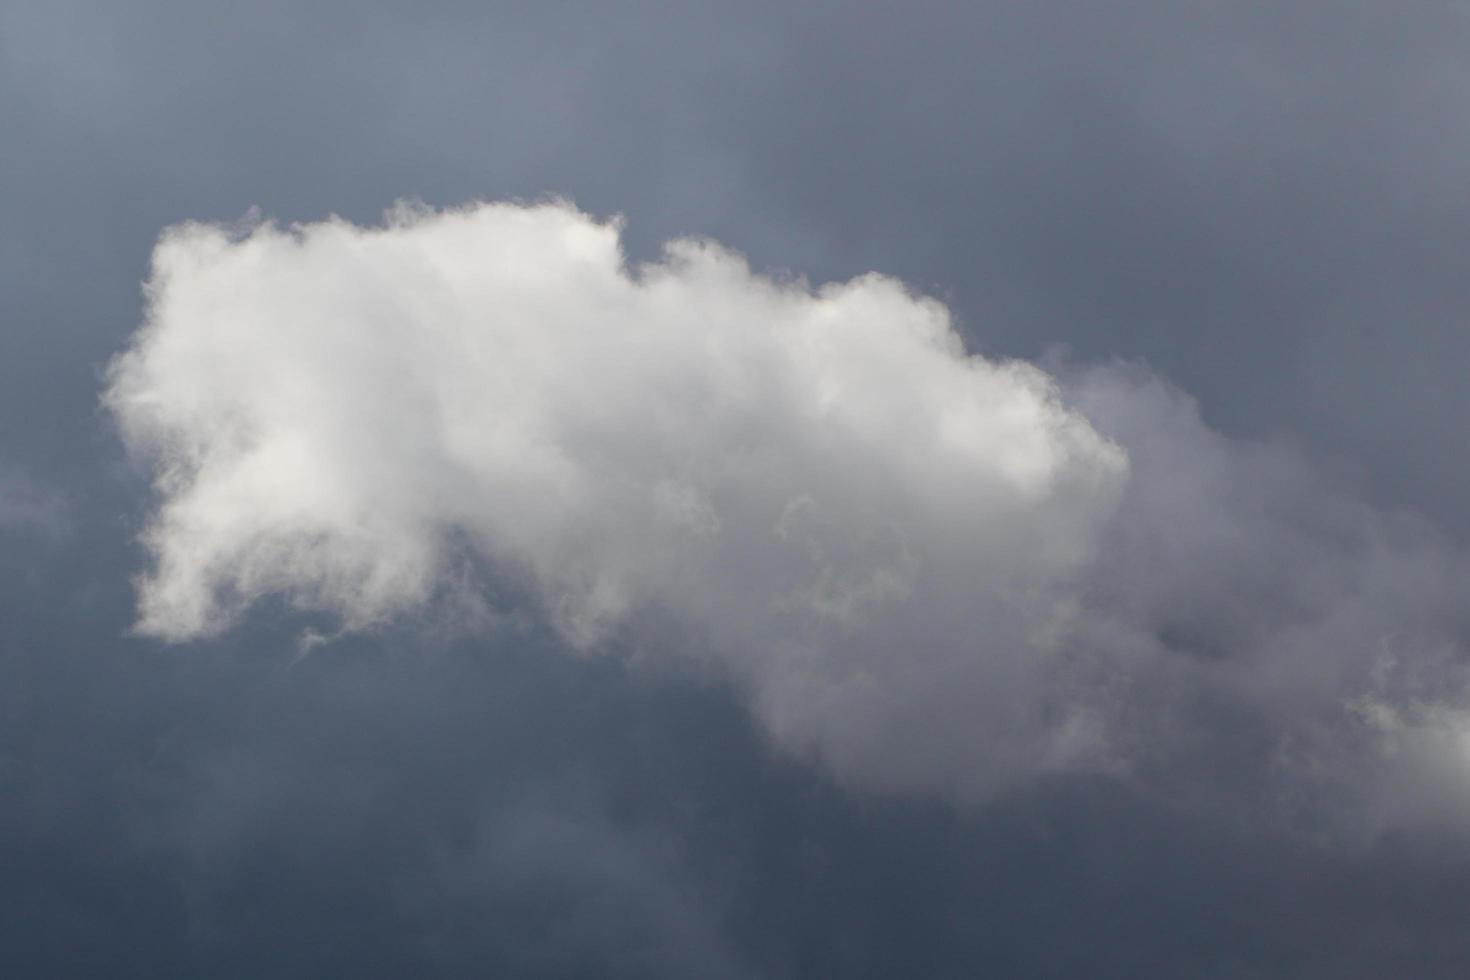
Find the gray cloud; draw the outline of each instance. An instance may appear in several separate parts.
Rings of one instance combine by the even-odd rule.
[[[1194,400],[1136,365],[1080,365],[1057,363],[1070,403],[1130,452],[1131,483],[1079,596],[1075,656],[1122,668],[1125,681],[1098,679],[1120,698],[1141,770],[1160,773],[1177,791],[1181,782],[1216,806],[1260,813],[1302,804],[1302,812],[1275,811],[1288,820],[1342,820],[1339,830],[1376,835],[1386,804],[1407,821],[1455,824],[1463,811],[1461,764],[1467,685],[1466,555],[1439,529],[1412,514],[1376,509],[1336,485],[1289,445],[1227,438],[1203,424]]]

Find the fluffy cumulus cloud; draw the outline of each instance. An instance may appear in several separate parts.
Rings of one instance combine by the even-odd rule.
[[[1340,494],[1288,450],[1232,442],[1207,429],[1189,399],[1138,367],[996,362],[966,353],[944,307],[879,274],[825,286],[753,273],[741,258],[707,241],[675,241],[658,262],[629,267],[618,226],[557,203],[396,210],[375,229],[334,221],[295,227],[182,225],[166,232],[155,251],[146,323],[112,366],[106,399],[129,445],[155,473],[159,504],[144,537],[152,564],[140,581],[139,630],[177,641],[221,631],[260,598],[277,597],[357,631],[423,609],[533,614],[579,649],[703,661],[733,680],[777,742],[864,785],[979,798],[1034,775],[1084,769],[1132,774],[1186,794],[1252,793],[1313,780],[1326,792],[1355,793],[1390,751],[1418,759],[1408,780],[1423,791],[1459,758],[1458,669],[1466,638],[1464,561],[1427,528]]]

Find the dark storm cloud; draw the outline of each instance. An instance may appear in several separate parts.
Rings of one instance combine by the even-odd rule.
[[[974,813],[854,796],[771,758],[729,698],[698,683],[653,684],[613,663],[560,659],[531,636],[516,650],[423,644],[421,637],[385,636],[296,660],[284,637],[256,634],[181,655],[97,636],[95,619],[125,622],[125,595],[15,617],[15,612],[87,574],[53,566],[33,589],[7,584],[3,610],[4,870],[0,940],[10,975],[215,976],[478,976],[495,969],[521,976],[969,976],[995,971],[1034,977],[1170,975],[1348,977],[1455,976],[1469,955],[1462,927],[1470,870],[1460,853],[1431,841],[1388,840],[1350,855],[1183,818],[1096,782],[1049,787]]]
[[[142,490],[94,408],[101,367],[137,325],[149,251],[160,229],[184,219],[233,220],[254,204],[289,221],[338,212],[365,221],[405,194],[438,203],[563,191],[597,214],[624,212],[639,255],[677,233],[713,234],[765,266],[797,269],[820,281],[880,268],[947,299],[980,351],[1028,356],[1065,341],[1080,359],[1141,356],[1200,399],[1205,416],[1232,433],[1278,433],[1307,447],[1333,479],[1464,533],[1464,330],[1466,26],[1456,4],[1180,4],[682,5],[674,12],[599,5],[209,5],[10,2],[0,12],[0,329],[0,458],[67,499],[70,536],[0,533],[6,973],[135,972],[139,975],[393,973],[884,975],[1461,976],[1467,959],[1462,926],[1469,874],[1457,848],[1426,831],[1343,855],[1157,810],[1119,789],[1077,784],[960,816],[912,803],[857,800],[770,758],[723,695],[520,651],[454,660],[344,643],[287,669],[296,630],[265,611],[227,645],[167,653],[124,639]],[[1207,665],[1260,614],[1248,561],[1159,635]],[[1205,789],[1252,785],[1251,755],[1223,741],[1203,775]],[[1365,637],[1408,688],[1421,636]],[[1238,727],[1245,742],[1262,729],[1227,705],[1199,704]]]

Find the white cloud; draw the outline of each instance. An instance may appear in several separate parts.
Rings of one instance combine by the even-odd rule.
[[[131,449],[153,462],[160,502],[145,539],[155,562],[140,584],[140,630],[177,641],[224,629],[257,599],[273,594],[359,630],[462,589],[467,565],[499,583],[515,579],[568,641],[591,651],[615,644],[645,657],[702,658],[730,674],[778,742],[867,785],[978,797],[1040,772],[1103,766],[1189,791],[1232,793],[1284,759],[1289,781],[1362,728],[1361,700],[1412,697],[1376,673],[1378,636],[1413,635],[1440,700],[1459,696],[1452,664],[1463,646],[1464,560],[1413,522],[1378,513],[1331,488],[1290,452],[1229,441],[1203,426],[1189,399],[1137,368],[994,362],[966,354],[944,308],[877,274],[820,287],[753,274],[739,257],[703,241],[674,242],[661,263],[627,268],[617,226],[553,204],[484,204],[444,213],[399,208],[380,229],[332,222],[242,232],[195,224],[169,229],[155,252],[147,322],[113,366],[107,400]]]
[[[108,399],[130,446],[155,461],[162,504],[146,538],[157,563],[141,585],[141,630],[178,640],[221,629],[255,599],[275,593],[361,628],[427,601],[466,545],[483,560],[527,575],[546,613],[572,643],[594,648],[615,632],[659,622],[731,669],[781,736],[832,757],[844,769],[868,769],[881,743],[895,746],[874,774],[895,779],[936,741],[957,756],[937,767],[958,772],[973,741],[997,739],[997,755],[1040,751],[1037,732],[1008,747],[998,737],[1021,724],[1008,688],[1037,672],[1057,590],[1084,562],[1126,476],[1125,454],[1060,404],[1053,380],[1033,366],[967,357],[943,307],[879,275],[819,288],[753,275],[741,259],[707,242],[675,242],[661,264],[626,269],[616,223],[598,223],[567,205],[492,205],[444,213],[399,213],[380,230],[333,222],[284,230],[264,225],[241,237],[201,224],[170,229],[156,251],[148,323],[113,367]],[[960,680],[971,716],[934,725],[927,698]]]

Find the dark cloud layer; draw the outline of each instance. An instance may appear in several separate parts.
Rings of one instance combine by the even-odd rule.
[[[1427,840],[1384,839],[1365,851],[1324,850],[1182,816],[1099,782],[1052,785],[977,812],[852,794],[771,756],[729,697],[694,680],[653,682],[608,660],[591,663],[548,652],[535,638],[516,651],[390,635],[298,659],[288,637],[256,634],[201,650],[164,652],[129,640],[98,641],[97,620],[119,628],[129,611],[125,592],[100,588],[43,613],[16,613],[85,574],[53,563],[29,586],[7,579],[3,652],[5,766],[3,947],[10,975],[218,976],[467,976],[502,971],[524,976],[967,976],[994,971],[1035,977],[1163,975],[1352,977],[1456,975],[1469,954],[1462,926],[1470,869],[1461,853]]]
[[[1063,781],[960,812],[921,798],[869,798],[773,752],[730,694],[700,678],[644,674],[566,653],[547,635],[493,643],[426,637],[422,623],[296,655],[301,619],[267,608],[226,639],[175,650],[127,636],[146,491],[96,407],[102,367],[138,324],[149,253],[160,229],[185,219],[235,220],[253,205],[289,221],[337,212],[366,222],[406,194],[438,203],[562,192],[596,213],[624,212],[636,254],[680,233],[711,234],[766,266],[826,280],[881,269],[947,300],[976,350],[1031,358],[1060,342],[1082,363],[1113,355],[1145,360],[1199,399],[1205,417],[1229,434],[1281,436],[1348,495],[1420,512],[1436,544],[1465,536],[1465,331],[1467,25],[1458,4],[1124,4],[686,5],[667,13],[620,5],[114,5],[16,0],[0,8],[0,474],[25,474],[24,514],[60,514],[60,532],[0,517],[0,965],[7,976],[121,975],[964,976],[1463,976],[1470,875],[1457,825],[1388,833],[1349,849],[1212,818],[1101,779]],[[1206,661],[1259,589],[1245,571],[1165,638]],[[1204,786],[1252,786],[1251,753],[1221,741]]]

